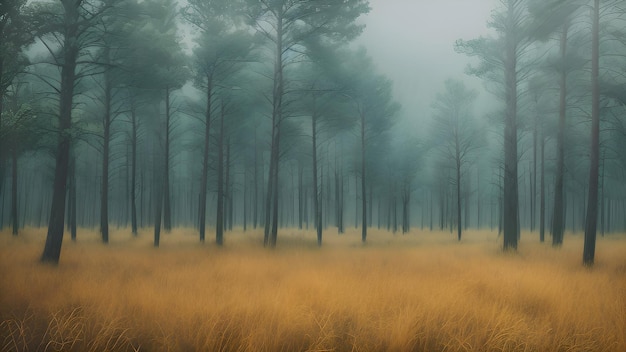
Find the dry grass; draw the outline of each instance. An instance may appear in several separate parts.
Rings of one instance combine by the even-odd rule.
[[[559,251],[538,243],[536,234],[523,234],[519,254],[502,253],[496,235],[486,232],[467,232],[462,243],[456,243],[450,233],[412,233],[404,236],[372,231],[368,245],[361,245],[357,231],[340,236],[328,231],[323,249],[316,248],[314,233],[283,230],[276,251],[261,248],[261,233],[228,233],[225,248],[198,244],[194,230],[178,230],[162,237],[161,248],[153,249],[149,230],[132,239],[125,230],[113,232],[109,246],[100,245],[96,232],[80,232],[78,244],[66,239],[59,268],[36,263],[44,244],[45,229],[27,229],[16,239],[7,232],[0,233],[0,351],[40,350],[45,351],[341,351],[626,351],[626,236],[599,238],[594,269],[585,269],[581,264],[582,238],[569,235]]]

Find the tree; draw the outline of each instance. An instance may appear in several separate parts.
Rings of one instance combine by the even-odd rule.
[[[468,41],[459,40],[456,44],[457,51],[473,56],[478,56],[482,62],[476,67],[469,67],[470,73],[496,83],[502,83],[501,89],[505,106],[503,142],[504,147],[503,203],[502,210],[503,216],[504,250],[517,250],[517,246],[519,231],[519,201],[518,178],[518,87],[521,80],[526,76],[523,72],[519,62],[529,44],[527,28],[526,0],[501,0],[500,10],[493,13],[492,20],[489,24],[499,35],[498,39],[481,38]]]
[[[364,244],[367,239],[368,216],[367,211],[367,166],[369,154],[373,154],[380,142],[379,139],[385,138],[385,134],[393,124],[393,119],[399,110],[401,106],[393,100],[392,91],[392,82],[385,77],[376,73],[371,61],[364,51],[364,49],[348,55],[349,59],[343,62],[350,67],[343,72],[347,73],[343,79],[347,88],[345,95],[352,104],[357,115],[359,130],[359,155],[361,183],[361,195],[362,229],[361,238]]]
[[[205,91],[206,101],[206,107],[204,123],[204,141],[198,212],[199,216],[199,233],[201,243],[205,238],[207,190],[211,125],[214,107],[213,102],[216,89],[224,85],[224,81],[241,69],[248,58],[254,42],[249,34],[244,30],[236,30],[237,26],[234,3],[230,1],[209,1],[191,0],[183,13],[184,17],[202,31],[197,40],[198,45],[194,51],[196,77],[195,82],[197,86]],[[223,228],[220,215],[217,218],[218,226],[216,235],[217,243],[221,244]],[[218,106],[218,115],[223,121],[223,110]],[[220,141],[217,148],[222,148],[223,137],[220,131]],[[220,193],[217,198],[224,197]]]
[[[466,88],[463,82],[449,79],[445,83],[445,91],[437,96],[432,106],[435,111],[433,118],[434,123],[433,140],[442,157],[451,162],[455,174],[453,182],[456,188],[457,234],[457,239],[461,241],[462,231],[462,215],[461,217],[463,195],[462,190],[462,176],[466,173],[467,165],[471,160],[473,154],[481,145],[481,127],[475,122],[472,114],[473,104],[477,96],[477,92]]]
[[[560,46],[558,63],[555,68],[559,75],[559,111],[557,141],[557,167],[555,181],[554,205],[552,226],[553,246],[559,246],[563,243],[564,221],[564,198],[565,148],[566,119],[567,109],[567,74],[573,70],[572,61],[568,52],[568,34],[574,12],[581,6],[581,1],[569,1],[556,0],[552,1],[533,2],[529,6],[529,10],[535,21],[531,26],[530,37],[545,41],[552,34],[560,31],[559,46]]]
[[[7,95],[8,99],[5,109],[5,117],[2,121],[0,137],[1,145],[2,149],[9,151],[11,162],[11,211],[12,233],[14,236],[18,235],[19,228],[18,207],[18,160],[22,153],[28,150],[35,150],[38,146],[43,138],[36,116],[31,106],[27,103],[25,98],[26,92],[18,85],[14,85]]]
[[[47,263],[58,264],[62,245],[65,213],[66,191],[72,131],[72,114],[75,85],[85,73],[76,71],[79,64],[79,58],[83,51],[95,44],[94,33],[91,31],[102,15],[111,6],[84,0],[60,0],[60,7],[55,4],[39,3],[36,8],[36,16],[33,20],[34,26],[38,29],[44,44],[49,39],[55,41],[60,48],[60,52],[53,51],[51,45],[46,45],[54,59],[55,64],[60,67],[61,83],[58,89],[59,98],[58,133],[52,203],[45,246],[42,254],[41,261]],[[51,33],[59,34],[46,36]]]
[[[26,7],[26,0],[3,0],[0,4],[0,128],[2,128],[3,108],[3,102],[9,88],[12,84],[16,75],[20,73],[28,63],[28,60],[22,51],[24,47],[33,42],[34,38],[25,13]],[[0,148],[0,195],[2,192],[2,188],[4,176],[4,150]],[[5,133],[0,130],[0,133]]]
[[[148,19],[142,28],[134,34],[135,51],[134,59],[143,64],[134,73],[141,77],[141,87],[152,90],[160,96],[159,100],[164,103],[163,109],[164,121],[159,133],[163,147],[163,163],[158,168],[163,175],[158,177],[159,183],[162,187],[155,188],[156,198],[162,200],[162,218],[165,231],[170,231],[172,227],[170,179],[170,171],[172,132],[174,125],[173,117],[172,96],[173,92],[183,86],[188,77],[187,59],[182,51],[177,32],[176,11],[176,4],[171,0],[151,0],[142,2],[143,8],[143,13],[148,15]],[[160,226],[155,226],[155,238],[159,236]],[[160,215],[154,221],[161,221]]]
[[[585,230],[583,256],[583,264],[586,266],[593,266],[594,262],[598,209],[599,163],[600,154],[599,149],[600,143],[599,139],[600,129],[600,89],[599,85],[600,49],[600,0],[594,0],[592,16],[591,87],[592,98],[591,103],[592,112],[591,115],[591,134],[590,157],[589,183],[588,192],[588,203],[585,224]]]
[[[266,1],[246,0],[247,10],[247,18],[254,28],[265,37],[272,47],[274,64],[272,79],[273,84],[271,101],[272,107],[272,123],[270,160],[266,204],[266,216],[264,244],[275,248],[277,238],[278,220],[278,189],[281,125],[284,119],[289,115],[285,113],[284,99],[286,93],[284,72],[287,65],[301,59],[300,50],[304,41],[313,37],[319,37],[329,41],[340,42],[345,42],[354,38],[362,31],[362,26],[355,23],[356,18],[369,11],[368,0],[350,0],[339,2],[328,0],[317,1],[311,0],[290,0]]]

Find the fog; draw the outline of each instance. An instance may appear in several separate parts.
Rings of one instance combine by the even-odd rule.
[[[481,91],[476,106],[479,115],[489,112],[494,107],[493,98],[484,90],[482,82],[477,78],[465,75],[466,68],[471,59],[454,51],[454,42],[459,39],[469,39],[494,34],[486,25],[497,2],[493,0],[480,1],[446,0],[437,1],[383,0],[375,0],[370,2],[372,9],[362,20],[366,27],[361,37],[356,40],[357,44],[365,46],[380,70],[394,82],[394,95],[403,107],[402,116],[411,122],[411,127],[424,123],[431,117],[431,105],[437,93],[443,89],[445,80],[453,77],[463,79],[470,86]]]
[[[626,351],[626,33],[624,0],[0,0],[0,351],[597,351]]]

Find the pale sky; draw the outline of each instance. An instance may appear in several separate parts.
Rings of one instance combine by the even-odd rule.
[[[454,42],[458,39],[471,39],[490,34],[486,24],[498,0],[370,0],[371,11],[363,20],[367,27],[357,43],[365,46],[377,65],[379,71],[394,81],[394,95],[403,106],[405,115],[412,120],[421,120],[430,114],[430,104],[436,94],[442,90],[444,81],[451,77],[463,79],[471,86],[481,90],[477,105],[485,105],[485,101],[492,98],[483,91],[481,81],[464,75],[465,68],[470,61],[469,57],[454,52]]]

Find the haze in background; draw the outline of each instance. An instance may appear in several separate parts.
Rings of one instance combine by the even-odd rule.
[[[470,39],[489,34],[491,30],[487,28],[487,22],[490,18],[491,12],[497,5],[497,0],[370,0],[371,11],[363,20],[367,27],[356,43],[366,47],[381,72],[394,81],[394,95],[403,107],[402,115],[412,127],[427,120],[431,113],[430,105],[437,93],[442,92],[444,80],[452,77],[464,80],[468,85],[480,91],[476,106],[476,115],[480,116],[493,109],[492,98],[484,89],[479,79],[465,75],[464,71],[470,60],[467,56],[454,52],[454,44],[457,39]]]

